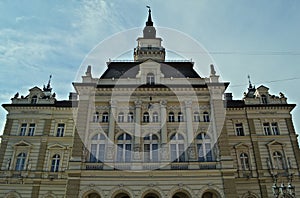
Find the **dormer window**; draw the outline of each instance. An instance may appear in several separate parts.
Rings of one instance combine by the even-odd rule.
[[[34,95],[31,100],[31,104],[36,104],[37,102],[37,97],[38,96]]]
[[[148,85],[154,85],[155,83],[155,77],[153,73],[148,73],[147,76],[146,81]]]
[[[261,100],[262,104],[267,104],[267,99],[266,95],[261,95]]]

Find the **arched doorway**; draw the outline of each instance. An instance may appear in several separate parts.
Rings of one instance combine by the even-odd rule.
[[[86,196],[84,197],[87,198],[101,198],[101,196],[94,192],[90,193]]]
[[[114,198],[130,198],[130,196],[126,193],[121,193],[117,194]]]
[[[173,198],[190,198],[186,193],[180,192],[178,192],[171,197]]]
[[[159,198],[159,196],[157,194],[153,193],[149,193],[145,195],[144,198]]]

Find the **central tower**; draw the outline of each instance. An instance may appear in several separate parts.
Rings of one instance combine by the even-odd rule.
[[[161,44],[162,40],[161,38],[157,38],[156,35],[156,30],[154,26],[153,27],[153,22],[151,16],[151,10],[148,6],[149,10],[148,19],[146,23],[146,25],[143,31],[143,37],[140,37],[137,39],[138,45],[134,50],[134,61],[144,61],[148,59],[152,59],[153,60],[162,62],[165,61],[165,48],[163,48]]]

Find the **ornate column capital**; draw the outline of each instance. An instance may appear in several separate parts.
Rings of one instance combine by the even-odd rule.
[[[160,105],[165,106],[167,105],[167,101],[165,100],[161,100],[160,103]]]
[[[191,108],[192,106],[192,101],[190,100],[185,100],[187,101],[184,101],[186,109],[187,108]]]
[[[141,100],[137,100],[135,101],[134,102],[136,108],[141,108],[142,102]]]
[[[110,100],[109,103],[112,108],[118,107],[117,106],[117,101],[115,100]]]

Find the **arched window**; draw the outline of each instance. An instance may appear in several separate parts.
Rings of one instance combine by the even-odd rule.
[[[196,140],[197,147],[198,161],[202,162],[206,161],[208,162],[213,161],[212,151],[211,144],[211,140],[209,136],[205,133],[201,133],[197,135]]]
[[[118,122],[124,122],[124,113],[122,112],[121,111],[118,115]]]
[[[283,163],[283,158],[281,153],[277,151],[276,150],[273,154],[274,168],[277,169],[282,169],[284,168]]]
[[[199,112],[194,112],[194,122],[200,122],[200,116]]]
[[[128,123],[129,122],[133,122],[134,121],[133,117],[133,113],[131,112],[129,112],[127,118]]]
[[[50,171],[53,172],[58,172],[60,163],[60,155],[59,154],[55,154],[52,158],[51,168]]]
[[[178,122],[183,122],[184,120],[183,114],[184,113],[180,112],[178,114]]]
[[[126,193],[121,193],[117,194],[114,198],[130,198],[130,196]]]
[[[184,138],[181,134],[175,133],[177,134],[173,134],[170,138],[170,150],[171,160],[175,162],[184,162],[185,160],[184,143]]]
[[[215,194],[211,192],[205,192],[202,196],[201,198],[215,198],[220,197]]]
[[[154,134],[149,134],[143,138],[144,142],[144,161],[147,162],[157,162],[159,158],[158,149],[159,142],[158,141],[158,136]]]
[[[94,135],[91,140],[90,158],[89,161],[94,163],[99,162],[104,162],[105,156],[105,146],[106,136],[104,134],[100,133],[95,135]]]
[[[31,100],[31,104],[36,104],[37,102],[38,97],[35,95],[33,96],[32,96]]]
[[[102,114],[102,122],[108,122],[109,119],[108,114],[109,113],[105,112]]]
[[[242,170],[248,170],[249,168],[249,159],[247,154],[245,153],[241,153],[240,156],[240,162]]]
[[[190,198],[186,193],[182,192],[177,192],[176,194],[171,197],[173,198]]]
[[[20,171],[24,170],[25,167],[26,155],[25,153],[20,153],[17,157],[16,166],[15,164],[15,169],[16,171]]]
[[[148,123],[149,121],[149,113],[147,112],[146,111],[143,115],[143,122],[144,122]]]
[[[84,197],[85,198],[101,198],[101,196],[97,193],[93,192]]]
[[[117,148],[118,146],[117,153],[117,161],[120,162],[130,162],[131,160],[132,141],[132,137],[128,134],[126,133],[122,133],[124,134],[119,135],[117,139]]]
[[[154,112],[152,117],[152,121],[155,122],[159,122],[158,113],[156,112]]]
[[[148,85],[154,85],[155,83],[155,77],[153,73],[148,73],[147,75],[147,79],[146,80]]]
[[[175,117],[173,112],[170,112],[169,115],[169,122],[175,122]]]
[[[209,113],[208,112],[204,112],[203,115],[203,121],[206,122],[210,122]]]
[[[95,112],[95,114],[93,116],[93,122],[99,122],[99,112]]]
[[[267,104],[268,102],[267,103],[267,99],[266,95],[261,95],[261,100],[262,104]]]
[[[159,196],[155,193],[150,193],[146,194],[143,198],[159,198]]]

